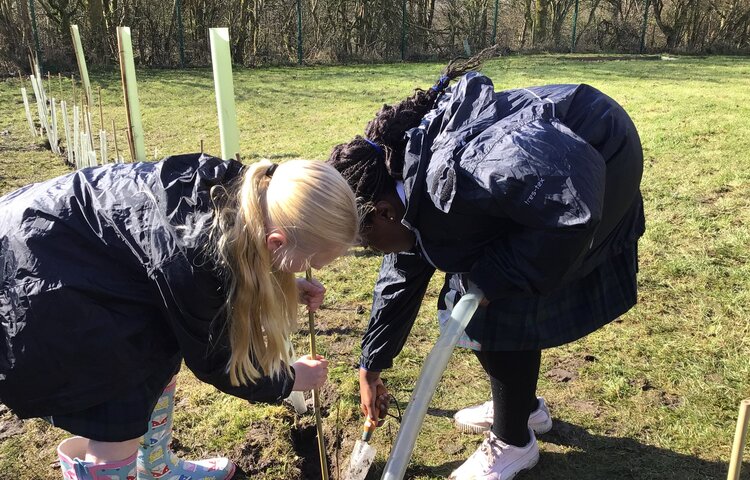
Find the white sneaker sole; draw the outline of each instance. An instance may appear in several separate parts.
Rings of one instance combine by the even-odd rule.
[[[455,426],[458,431],[464,433],[478,434],[486,432],[490,430],[491,426],[483,426],[461,422],[455,419]],[[541,424],[529,424],[529,428],[533,430],[535,434],[539,435],[547,433],[552,429],[553,423],[551,418],[548,418],[547,421]]]
[[[477,434],[489,431],[490,427],[488,426],[480,426],[472,424],[466,423],[461,422],[455,419],[455,425],[456,429],[463,433],[473,433]]]

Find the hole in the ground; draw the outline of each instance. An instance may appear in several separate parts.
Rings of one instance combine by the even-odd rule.
[[[300,470],[302,479],[317,479],[322,478],[321,469],[321,465],[318,448],[317,430],[314,416],[308,415],[300,418],[296,426],[292,431],[292,442],[297,455],[301,458]],[[328,477],[331,478],[330,459],[330,454],[325,457],[328,461],[329,468]],[[327,446],[330,441],[324,436]]]

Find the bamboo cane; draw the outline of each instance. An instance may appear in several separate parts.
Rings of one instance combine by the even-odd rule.
[[[107,160],[108,151],[107,148],[107,134],[106,130],[100,130],[99,134],[101,162],[104,164],[108,163]]]
[[[750,421],[750,399],[744,399],[740,405],[738,418],[730,461],[727,480],[739,480],[742,463],[743,454],[745,446],[748,428]]]
[[[101,89],[99,86],[98,91],[99,108],[100,116],[100,130],[104,130],[104,120],[103,111],[102,96]]]
[[[325,444],[320,406],[319,392],[317,388],[312,391],[318,441],[318,445],[320,460],[322,479],[328,480],[328,468]],[[315,333],[315,313],[309,309],[308,314],[308,322],[310,341],[311,356],[313,360],[317,359]],[[312,279],[311,268],[307,268],[306,273],[306,278],[309,283]]]
[[[104,121],[102,101],[102,96],[101,89],[99,86],[98,91],[98,98],[100,118],[100,130],[99,134],[100,146],[100,152],[102,164],[107,164],[107,142],[106,131],[104,128]]]
[[[72,96],[73,104],[74,105],[76,104],[77,94],[76,87],[76,83],[74,77],[74,75],[71,75]]]
[[[113,137],[115,149],[115,155],[116,153],[115,162],[118,163],[123,163],[121,158],[117,141],[117,132],[114,119],[112,119],[112,125]]]
[[[94,146],[92,120],[92,113],[90,107],[87,105],[85,105],[85,111],[86,113],[85,118],[87,131],[89,138],[89,151],[95,151]]]

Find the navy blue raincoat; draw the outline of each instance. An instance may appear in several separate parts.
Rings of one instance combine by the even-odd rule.
[[[229,185],[241,176],[242,164],[194,154],[170,157],[157,163],[122,164],[83,169],[55,179],[28,186],[0,198],[0,400],[21,417],[60,415],[80,411],[113,398],[150,380],[162,378],[165,385],[183,359],[198,378],[227,393],[252,401],[280,401],[291,392],[293,377],[265,378],[250,386],[232,387],[226,369],[229,353],[225,321],[220,313],[224,300],[224,280],[205,253],[207,230],[213,217],[210,188]]]
[[[417,314],[430,279],[437,269],[446,273],[440,308],[447,291],[464,292],[467,279],[477,284],[491,303],[476,314],[465,331],[486,350],[534,350],[556,346],[579,338],[620,316],[636,303],[637,242],[645,228],[642,199],[639,188],[643,167],[642,148],[636,128],[626,112],[612,99],[588,85],[554,85],[496,92],[490,79],[478,73],[469,73],[444,93],[418,127],[409,131],[403,175],[407,209],[402,223],[415,232],[417,244],[414,251],[385,255],[375,289],[370,323],[363,338],[361,366],[374,371],[389,368],[404,343]]]

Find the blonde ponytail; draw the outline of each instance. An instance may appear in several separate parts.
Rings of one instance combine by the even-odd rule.
[[[343,177],[332,167],[322,162],[303,160],[292,160],[279,165],[271,177],[266,175],[271,162],[259,161],[245,169],[241,183],[218,210],[211,231],[215,259],[227,274],[227,299],[225,305],[231,349],[231,355],[227,368],[233,386],[257,381],[262,376],[278,376],[285,367],[289,372],[290,354],[288,339],[296,329],[298,296],[295,275],[273,267],[274,263],[266,241],[269,226],[273,226],[287,237],[287,245],[276,264],[283,264],[293,251],[310,259],[315,253],[347,248],[356,242],[358,220],[354,196]]]

